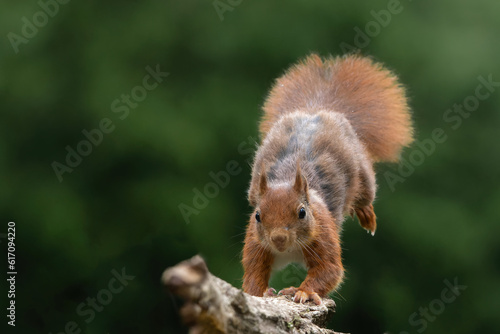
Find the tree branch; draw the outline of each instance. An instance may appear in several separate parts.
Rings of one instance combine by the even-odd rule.
[[[200,256],[196,256],[164,271],[162,278],[163,284],[173,293],[184,299],[185,303],[180,311],[180,315],[190,329],[189,334],[207,333],[211,334],[234,333],[301,333],[336,334],[334,331],[322,328],[333,313],[335,308],[335,301],[324,298],[322,305],[317,306],[312,303],[302,304],[294,303],[288,296],[270,297],[263,298],[248,295],[241,290],[235,288],[228,283],[214,276],[209,272],[205,262]]]

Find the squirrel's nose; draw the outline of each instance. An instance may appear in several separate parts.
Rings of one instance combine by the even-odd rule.
[[[287,237],[288,236],[281,234],[277,234],[279,235],[274,235],[270,238],[272,242],[279,251],[284,251],[286,247]]]

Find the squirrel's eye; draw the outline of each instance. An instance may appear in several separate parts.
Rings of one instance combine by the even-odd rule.
[[[255,215],[255,217],[256,221],[260,223],[261,222],[260,213],[258,210]]]
[[[300,207],[299,214],[299,219],[301,219],[305,218],[306,214],[306,211],[304,207],[302,207],[301,209]]]

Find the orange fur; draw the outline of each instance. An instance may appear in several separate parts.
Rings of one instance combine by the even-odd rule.
[[[263,140],[256,154],[248,197],[251,205],[255,208],[248,225],[243,252],[244,279],[243,288],[247,293],[260,296],[269,293],[268,283],[272,270],[291,261],[302,261],[308,269],[308,275],[300,286],[281,290],[285,294],[292,294],[297,302],[313,301],[317,303],[341,283],[344,271],[341,260],[340,229],[345,215],[355,213],[363,227],[373,234],[376,228],[376,218],[372,204],[375,198],[376,187],[373,163],[377,161],[396,160],[402,148],[412,141],[411,121],[404,91],[392,73],[367,58],[352,56],[324,60],[313,54],[290,70],[276,82],[264,106],[265,113],[260,129]]]

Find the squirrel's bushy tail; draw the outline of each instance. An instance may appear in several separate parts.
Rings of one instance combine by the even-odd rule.
[[[369,58],[356,55],[348,55],[343,57],[331,58],[324,61],[316,54],[312,54],[303,61],[289,69],[274,85],[263,107],[265,114],[260,127],[261,135],[265,136],[275,122],[284,114],[299,110],[313,113],[320,110],[328,110],[344,114],[365,146],[374,161],[397,161],[402,148],[409,145],[412,141],[412,129],[411,118],[404,89],[399,83],[397,77],[390,71]]]

